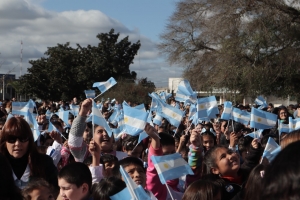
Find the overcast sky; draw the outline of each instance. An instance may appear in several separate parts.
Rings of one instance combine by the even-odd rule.
[[[77,43],[83,46],[89,44],[96,45],[98,41],[96,34],[103,32],[109,32],[110,28],[114,28],[116,32],[120,32],[120,39],[128,35],[131,42],[135,42],[141,39],[141,48],[129,70],[137,71],[138,78],[146,77],[154,82],[157,87],[167,87],[169,77],[181,77],[182,72],[182,68],[171,66],[166,62],[165,58],[159,56],[155,45],[159,42],[159,36],[163,31],[169,17],[174,12],[175,6],[175,0],[153,0],[149,1],[135,0],[27,0],[0,0],[0,65],[1,63],[0,73],[5,74],[10,72],[19,77],[20,73],[20,62],[21,40],[23,41],[23,67],[22,74],[26,73],[29,66],[28,60],[35,59],[42,57],[47,48],[62,43],[70,42],[73,47]]]

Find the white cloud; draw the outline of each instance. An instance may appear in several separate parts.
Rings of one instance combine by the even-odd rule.
[[[120,38],[128,36],[131,42],[135,42],[141,39],[141,48],[133,63],[136,63],[129,68],[138,73],[138,77],[147,77],[158,85],[163,79],[167,80],[167,77],[173,73],[164,67],[169,65],[164,63],[158,55],[155,42],[143,35],[140,35],[138,30],[130,30],[125,25],[97,10],[84,10],[57,12],[46,10],[38,5],[41,0],[0,0],[0,45],[0,63],[3,63],[0,69],[0,73],[6,73],[14,68],[14,72],[18,77],[20,73],[20,57],[21,39],[23,42],[23,75],[30,66],[28,62],[31,59],[37,59],[43,56],[48,47],[55,46],[59,43],[63,43],[70,42],[73,47],[77,43],[83,46],[88,44],[93,45],[97,45],[98,41],[96,37],[98,33],[111,31],[109,30],[114,27],[115,32],[120,32]],[[175,72],[174,75],[182,73]],[[137,65],[139,63],[142,65]]]

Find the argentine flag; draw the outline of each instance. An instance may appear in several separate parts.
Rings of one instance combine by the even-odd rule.
[[[125,187],[123,190],[117,193],[112,196],[108,197],[112,200],[121,200],[119,199],[128,200],[134,200],[134,197],[132,197],[128,188],[129,187]]]
[[[190,81],[184,80],[179,83],[175,98],[176,101],[188,103],[196,103],[197,99],[197,95],[192,89],[189,82]]]
[[[194,174],[191,168],[188,164],[181,156],[178,152],[173,154],[162,156],[151,156],[151,159],[158,174],[161,182],[162,184],[166,184],[167,180],[172,180],[188,174],[194,175],[192,174]]]
[[[126,129],[126,133],[130,135],[135,136],[141,133],[144,129],[147,123],[148,113],[144,111],[128,106],[127,103],[123,102],[124,120],[125,125]]]
[[[79,105],[76,105],[70,104],[70,110],[71,108],[70,112],[76,117],[78,116],[79,110]]]
[[[289,117],[289,132],[300,129],[300,118],[292,119],[292,117]]]
[[[107,79],[109,80],[105,82],[97,82],[93,84],[93,87],[97,87],[101,92],[101,94],[105,92],[112,87],[117,83],[113,77],[109,78],[111,79]]]
[[[145,190],[141,185],[137,185],[124,169],[121,165],[120,168],[120,172],[123,178],[124,182],[125,182],[129,192],[131,195],[131,197],[135,198],[137,200],[149,200],[151,199],[149,195],[145,192]],[[121,199],[125,199],[123,196]]]
[[[163,117],[162,117],[158,114],[157,113],[153,119],[153,123],[159,126],[163,123],[162,122]]]
[[[177,108],[171,106],[162,102],[161,101],[159,107],[158,105],[157,114],[158,114],[162,117],[166,119],[173,125],[177,127],[179,126],[183,117],[184,113],[185,112]]]
[[[211,97],[200,98],[198,99],[197,104],[198,104],[197,106],[198,118],[203,118],[207,117],[211,119],[217,118],[216,117],[216,115],[220,113],[219,112],[217,105],[217,102],[215,96],[209,96]]]
[[[54,113],[61,119],[62,119],[65,124],[68,124],[69,111],[61,111]]]
[[[241,123],[247,126],[250,120],[251,115],[247,111],[241,110],[238,108],[233,108],[232,111],[232,119],[237,122]]]
[[[255,100],[255,103],[258,105],[260,105],[259,109],[262,109],[267,107],[268,106],[266,101],[262,96],[258,96]]]
[[[268,159],[270,163],[272,161],[281,150],[281,148],[275,141],[272,137],[269,137],[269,138],[264,151],[262,157],[264,157]]]
[[[92,124],[96,124],[103,127],[106,131],[110,138],[112,135],[112,131],[104,117],[102,115],[100,111],[96,106],[95,102],[93,100],[92,113],[91,112],[92,120]]]
[[[86,97],[87,98],[95,98],[95,90],[84,90]]]
[[[255,139],[256,138],[261,138],[262,136],[263,129],[259,129],[256,131],[245,135],[244,137],[249,136]]]
[[[275,126],[277,121],[277,115],[267,112],[263,111],[258,109],[252,108],[251,112],[250,127],[252,128],[263,129],[267,129],[271,128]]]
[[[290,131],[289,124],[285,124],[279,121],[281,120],[278,120],[278,121],[278,127],[279,135],[281,135],[281,133],[289,133]]]
[[[230,120],[232,117],[232,102],[228,101],[224,102],[224,107],[221,117],[221,119],[228,120]]]
[[[34,139],[34,141],[36,141],[40,135],[39,127],[35,117],[34,117],[32,113],[28,110],[26,115],[24,115],[24,119],[26,120],[30,127],[33,133]]]
[[[33,113],[34,107],[35,107],[35,103],[34,101],[30,99],[28,102],[12,102],[12,114],[15,115],[21,115],[25,116],[27,115],[27,111],[30,111],[28,112]]]

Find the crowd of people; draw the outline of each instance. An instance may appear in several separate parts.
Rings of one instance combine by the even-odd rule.
[[[296,130],[289,133],[278,133],[278,127],[263,130],[261,138],[253,138],[247,135],[255,130],[243,124],[229,120],[222,120],[220,117],[223,111],[223,105],[219,105],[219,114],[208,122],[200,121],[196,124],[192,124],[189,115],[189,105],[175,101],[172,97],[166,101],[171,105],[177,107],[185,112],[180,125],[176,128],[164,118],[159,125],[147,123],[144,130],[149,137],[139,142],[139,137],[124,133],[118,138],[109,135],[104,127],[86,121],[92,110],[93,99],[86,99],[80,102],[75,98],[69,102],[62,101],[57,103],[46,101],[36,104],[36,117],[41,133],[38,139],[34,140],[32,128],[22,116],[13,116],[6,120],[8,114],[12,112],[12,101],[2,102],[0,112],[0,125],[1,129],[0,142],[0,199],[7,200],[50,200],[55,199],[62,200],[105,200],[116,199],[115,195],[123,191],[127,187],[120,172],[120,166],[124,169],[137,185],[143,187],[149,199],[165,200],[170,199],[184,200],[277,199],[300,199],[300,131]],[[186,175],[173,180],[168,180],[166,185],[161,183],[159,176],[151,157],[168,155],[179,153],[186,161],[193,171],[194,175]],[[270,103],[264,110],[276,114],[280,123],[289,124],[289,117],[296,118],[300,117],[300,105],[294,105],[275,107]],[[283,148],[271,162],[261,157],[270,136]],[[108,120],[116,108],[123,109],[118,101],[97,102],[104,119]],[[70,110],[73,105],[79,105],[80,109],[77,116],[70,112],[68,122],[62,120],[55,114],[59,109]],[[235,105],[242,110],[251,110],[251,106]],[[149,111],[150,105],[145,105],[145,109],[155,117],[155,112]],[[56,129],[52,131],[47,131],[50,123],[54,125]],[[112,129],[119,125],[107,122]],[[132,102],[126,103],[133,107],[139,104]],[[48,118],[46,112],[53,113]]]

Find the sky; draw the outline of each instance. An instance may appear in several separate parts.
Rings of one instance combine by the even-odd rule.
[[[120,33],[120,39],[128,36],[131,42],[141,41],[141,47],[130,68],[130,70],[137,72],[138,78],[147,78],[155,83],[156,87],[168,87],[168,78],[181,77],[182,73],[182,67],[176,66],[171,66],[163,56],[159,55],[156,45],[160,42],[159,36],[164,30],[169,18],[175,10],[175,4],[176,0],[153,0],[149,1],[143,0],[0,0],[0,7],[0,74],[16,74],[17,78],[22,74],[27,73],[27,68],[31,66],[27,61],[38,59],[44,56],[45,51],[50,47],[69,42],[75,47],[76,43],[84,46],[88,44],[96,46],[99,40],[95,37],[99,33],[104,33],[109,32],[111,28]],[[21,42],[23,42],[22,69],[20,60]]]

